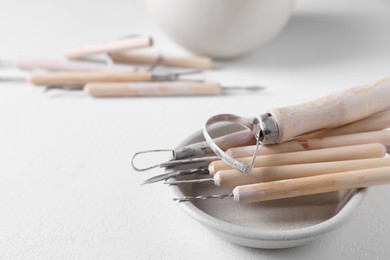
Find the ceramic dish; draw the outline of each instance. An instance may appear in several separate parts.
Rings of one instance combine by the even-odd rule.
[[[165,33],[175,42],[190,51],[198,54],[221,59],[231,58],[241,56],[257,49],[267,43],[279,33],[288,21],[293,11],[295,0],[246,0],[242,1],[232,0],[163,0],[145,0],[148,8],[152,16],[158,23]]]
[[[338,227],[347,220],[365,198],[367,189],[355,189],[355,190],[335,192],[302,197],[247,204],[239,204],[230,197],[222,199],[195,200],[190,202],[178,202],[178,206],[193,218],[202,224],[211,231],[222,238],[234,243],[245,246],[259,248],[287,248],[306,244]],[[172,185],[169,188],[174,198],[188,195],[211,194],[228,194],[232,190],[224,190],[209,183],[202,183],[198,184]],[[204,140],[200,131],[185,140],[182,145]],[[223,134],[219,128],[214,130],[216,135]],[[183,179],[187,179],[194,176],[187,176]]]

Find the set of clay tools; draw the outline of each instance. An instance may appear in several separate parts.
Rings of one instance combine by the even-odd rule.
[[[253,118],[245,118],[228,114],[214,116],[207,121],[203,128],[204,141],[185,145],[171,150],[155,150],[136,153],[132,160],[133,168],[138,171],[144,171],[158,167],[165,168],[165,173],[146,180],[144,184],[162,181],[170,185],[192,185],[192,191],[196,192],[197,185],[214,185],[221,188],[221,194],[190,194],[173,200],[182,202],[190,200],[233,197],[234,201],[248,203],[352,189],[390,183],[390,159],[384,156],[389,152],[390,140],[390,131],[385,129],[390,127],[390,77],[369,85],[349,89],[345,91],[332,94],[314,101],[294,106],[274,109]],[[137,164],[138,157],[154,151],[167,151],[171,153],[171,160],[148,167],[140,168]],[[244,130],[233,130],[227,134],[218,135],[221,130],[226,130],[234,124]],[[226,188],[231,191],[226,193]]]
[[[135,52],[136,49],[147,48],[152,46],[154,42],[150,36],[131,36],[112,41],[69,49],[63,52],[68,61],[25,58],[19,58],[12,61],[0,60],[0,67],[15,67],[21,70],[29,70],[28,74],[24,77],[1,77],[0,81],[24,81],[39,86],[44,86],[49,89],[84,90],[86,94],[95,97],[129,97],[152,96],[182,96],[217,95],[230,91],[239,90],[256,91],[264,88],[260,86],[250,86],[246,87],[232,86],[223,86],[216,82],[208,82],[203,79],[188,79],[188,76],[202,74],[213,67],[211,58],[206,57],[184,56],[172,56],[160,54],[140,53]],[[174,67],[174,69],[158,73],[155,69],[162,67]],[[103,59],[95,60],[97,55],[103,56]]]

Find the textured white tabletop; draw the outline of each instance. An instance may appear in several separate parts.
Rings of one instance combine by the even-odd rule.
[[[223,70],[208,72],[207,77],[230,85],[259,84],[269,86],[261,95],[237,95],[203,98],[92,99],[77,93],[60,93],[43,94],[41,89],[25,84],[0,83],[0,259],[252,259],[315,258],[340,259],[390,259],[390,186],[371,188],[368,196],[353,218],[341,228],[306,246],[284,250],[264,250],[241,247],[221,240],[185,214],[172,200],[165,185],[139,186],[144,179],[162,171],[135,173],[130,167],[130,157],[136,151],[155,148],[169,148],[177,144],[189,134],[200,128],[207,118],[217,113],[231,113],[251,116],[269,108],[301,102],[338,90],[376,80],[390,75],[390,0],[356,1],[319,0],[315,1],[299,0],[293,18],[280,36],[271,43],[251,56],[233,62],[222,64]],[[23,0],[19,1],[0,1],[0,58],[10,58],[20,55],[44,57],[60,57],[63,48],[97,42],[132,33],[152,33],[161,50],[167,52],[182,52],[160,32],[151,20],[142,2],[138,0],[84,1]],[[0,76],[9,73],[0,69]]]

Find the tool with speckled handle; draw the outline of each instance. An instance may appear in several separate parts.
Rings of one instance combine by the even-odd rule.
[[[390,166],[390,158],[373,158],[371,159],[366,159],[342,161],[328,162],[288,165],[265,167],[254,168],[247,174],[243,174],[237,170],[233,169],[229,170],[224,170],[217,172],[214,176],[214,182],[217,186],[226,187],[234,187],[242,185],[280,180],[291,179],[328,174],[357,170]]]
[[[31,83],[35,85],[48,86],[67,86],[83,88],[86,83],[93,82],[121,82],[150,81],[153,79],[153,75],[148,72],[129,72],[125,71],[117,72],[95,71],[97,72],[34,72],[30,74],[27,80]]]
[[[328,148],[371,143],[380,143],[386,146],[390,146],[390,130],[384,130],[382,131],[374,131],[368,132],[334,136],[327,137],[295,140],[273,145],[260,146],[256,152],[256,146],[254,145],[231,148],[226,151],[227,154],[235,158],[249,157],[252,156],[255,151],[257,155],[275,154],[282,153]]]
[[[152,45],[154,40],[149,36],[136,36],[132,37],[124,38],[113,41],[95,44],[79,47],[71,48],[64,51],[64,56],[70,59],[77,59],[84,58],[89,56],[103,53],[114,52],[119,52],[137,48],[148,47]]]
[[[233,189],[232,193],[235,201],[242,203],[249,203],[295,197],[344,190],[373,186],[377,185],[390,184],[390,166],[371,169],[367,169],[337,173],[315,176],[269,182],[239,186]]]
[[[126,97],[149,96],[185,96],[208,95],[216,95],[220,94],[222,90],[221,86],[217,83],[195,82],[183,82],[180,81],[176,82],[151,82],[129,83],[87,83],[84,89],[87,94],[94,97]]]
[[[298,105],[270,110],[269,112],[277,123],[279,135],[276,143],[281,143],[303,134],[317,130],[336,127],[360,120],[367,117],[390,108],[390,77],[366,86],[357,87],[323,97],[313,101]]]
[[[373,144],[354,145],[341,147],[304,151],[279,154],[264,155],[256,157],[254,167],[262,167],[282,165],[302,164],[306,163],[321,162],[336,161],[351,160],[383,157],[387,153],[386,148],[383,144],[375,143]],[[221,160],[210,162],[209,168],[209,172],[212,176],[219,171],[224,170],[231,169],[233,168]],[[239,160],[245,163],[249,162],[252,158],[250,157],[240,158]]]
[[[187,57],[183,56],[161,55],[156,54],[130,53],[117,52],[115,53],[111,53],[109,54],[111,58],[115,63],[134,64],[141,64],[148,65],[157,64],[163,66],[175,67],[182,68],[190,68],[203,70],[207,70],[212,68],[212,60],[207,57],[191,56]]]
[[[89,95],[95,97],[125,97],[148,96],[202,96],[219,95],[227,91],[235,91],[239,90],[248,91],[256,91],[264,89],[260,86],[226,87],[222,86],[218,83],[210,82],[182,81],[171,81],[169,82],[147,82],[133,83],[135,82],[127,83],[123,82],[103,83],[88,83],[85,87],[85,92]]]

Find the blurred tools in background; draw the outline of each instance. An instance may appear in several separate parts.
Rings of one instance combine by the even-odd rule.
[[[207,82],[204,78],[204,71],[213,68],[213,61],[207,57],[183,56],[175,56],[162,54],[144,53],[135,53],[134,49],[147,48],[152,46],[154,42],[151,36],[133,35],[107,42],[78,47],[65,50],[64,55],[68,61],[33,58],[17,58],[13,60],[0,60],[0,68],[15,68],[28,71],[26,76],[0,76],[0,81],[10,81],[27,82],[34,85],[47,87],[46,89],[84,90],[87,95],[95,97],[131,97],[154,96],[193,96],[218,95],[226,93],[232,90],[255,91],[265,89],[261,86],[253,86],[241,87],[237,86],[227,87],[215,82]],[[175,67],[170,69],[161,70],[160,67]]]

